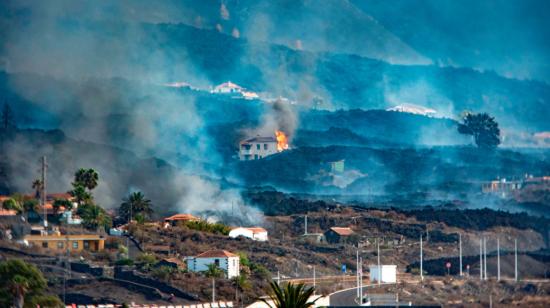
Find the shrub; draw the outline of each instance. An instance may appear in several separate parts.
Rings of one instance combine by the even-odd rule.
[[[161,267],[154,268],[151,273],[152,276],[157,279],[165,281],[169,279],[171,275],[175,270],[171,267],[165,266],[159,266]]]
[[[134,264],[134,261],[132,259],[126,258],[121,259],[117,260],[115,264],[121,266],[130,266]]]

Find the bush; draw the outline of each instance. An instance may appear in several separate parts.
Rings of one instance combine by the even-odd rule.
[[[190,229],[199,231],[212,233],[217,234],[228,235],[231,230],[232,229],[228,226],[222,223],[208,223],[207,221],[201,220],[199,221],[187,221],[185,224],[186,227]]]
[[[134,262],[133,260],[128,258],[123,258],[125,259],[121,259],[117,260],[115,264],[121,266],[131,266],[135,263]]]
[[[171,274],[175,271],[172,267],[165,266],[161,266],[152,270],[151,275],[155,278],[161,280],[166,281],[170,278]]]

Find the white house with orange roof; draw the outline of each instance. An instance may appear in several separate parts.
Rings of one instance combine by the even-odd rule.
[[[268,231],[265,229],[261,227],[236,227],[238,228],[233,228],[229,233],[229,237],[234,238],[241,236],[252,239],[252,240],[261,241],[268,241]]]
[[[237,255],[232,253],[225,250],[210,250],[196,256],[186,257],[187,267],[188,270],[194,272],[202,272],[208,270],[208,265],[214,264],[225,272],[227,278],[231,278],[239,276],[240,272],[240,257]]]

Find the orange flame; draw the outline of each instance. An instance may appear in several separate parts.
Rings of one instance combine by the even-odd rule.
[[[284,132],[277,130],[275,133],[277,141],[277,150],[280,152],[288,149],[289,147],[288,143],[288,139]]]

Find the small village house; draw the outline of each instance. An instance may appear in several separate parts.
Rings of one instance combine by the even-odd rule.
[[[332,227],[324,233],[325,238],[328,243],[340,243],[347,242],[351,240],[354,233],[349,227]]]
[[[244,88],[230,81],[221,84],[214,87],[211,91],[211,93],[224,94],[240,93],[245,90],[244,89]]]
[[[165,223],[166,223],[173,226],[177,225],[179,223],[184,223],[190,221],[198,221],[201,219],[197,217],[190,214],[176,214],[171,216],[164,219]]]
[[[232,253],[225,250],[211,250],[195,256],[187,257],[186,260],[188,270],[194,272],[200,272],[208,270],[208,266],[211,264],[215,264],[217,266],[225,272],[227,278],[231,278],[239,276],[240,272],[240,259],[238,255]]]
[[[65,252],[67,248],[70,251],[81,251],[83,250],[92,252],[96,252],[104,250],[105,238],[99,235],[91,234],[65,235],[57,234],[51,234],[47,235],[28,235],[24,237],[24,241],[31,245],[44,248],[52,252]]]
[[[229,233],[229,237],[234,238],[236,238],[240,236],[252,239],[258,241],[268,241],[268,232],[266,229],[259,227],[251,227],[247,228],[243,227],[239,227],[232,229]]]
[[[239,160],[254,160],[264,158],[264,157],[278,153],[277,146],[277,139],[273,136],[267,137],[263,137],[257,136],[240,142],[239,149]]]

